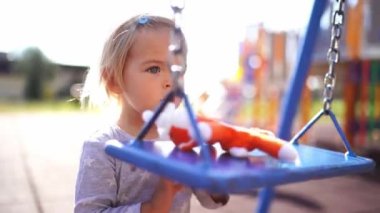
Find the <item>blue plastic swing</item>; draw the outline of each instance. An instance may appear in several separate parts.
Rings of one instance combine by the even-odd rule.
[[[143,137],[165,106],[165,102],[159,106],[150,122],[145,125],[137,139],[130,141],[118,141],[112,140],[107,143],[105,151],[110,155],[149,171],[174,180],[194,188],[200,188],[219,193],[239,193],[249,191],[255,188],[265,188],[260,194],[261,198],[259,205],[258,212],[267,212],[273,192],[272,187],[282,184],[332,177],[356,173],[368,172],[374,168],[375,164],[373,160],[358,156],[353,152],[333,113],[329,108],[321,110],[291,141],[300,155],[299,161],[295,163],[284,163],[262,153],[255,151],[251,153],[250,157],[242,159],[232,157],[216,146],[212,147],[205,144],[200,136],[189,101],[184,93],[180,91],[174,91],[167,96],[168,101],[173,94],[182,96],[197,138],[201,146],[192,152],[184,152],[177,150],[172,142],[144,141]],[[282,109],[279,130],[279,138],[289,139],[291,126],[296,110],[295,103],[299,103],[301,90],[310,64],[313,47],[315,43],[319,28],[319,22],[328,0],[315,0],[305,37],[295,70],[291,78],[290,87],[285,96]],[[298,139],[323,115],[330,116],[347,150],[347,153],[332,151],[306,145],[298,144]]]
[[[269,187],[287,183],[324,178],[369,171],[374,168],[374,162],[369,159],[357,156],[351,149],[349,143],[345,144],[348,151],[347,153],[341,153],[305,145],[301,145],[297,143],[298,138],[308,129],[325,113],[322,110],[307,126],[293,139],[291,141],[297,150],[300,156],[299,162],[291,163],[281,162],[265,154],[258,151],[251,152],[251,155],[247,158],[236,158],[223,151],[219,146],[208,146],[203,143],[201,147],[191,152],[183,152],[174,147],[174,144],[169,141],[148,141],[140,140],[138,135],[137,140],[125,141],[121,142],[114,140],[107,141],[106,152],[111,155],[122,160],[154,173],[177,181],[194,188],[202,188],[215,193],[239,193],[248,191],[254,188]],[[183,95],[186,107],[190,109],[190,105],[187,96]],[[331,111],[332,118],[335,124],[336,118]],[[150,128],[148,123],[143,129]],[[198,135],[198,141],[202,141]],[[196,126],[194,125],[195,132]]]

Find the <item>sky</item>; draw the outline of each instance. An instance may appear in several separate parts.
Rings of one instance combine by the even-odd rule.
[[[40,48],[45,55],[51,60],[58,63],[73,65],[84,65],[93,68],[97,66],[104,42],[111,32],[121,23],[133,15],[146,12],[172,18],[171,0],[109,0],[105,1],[95,0],[2,0],[0,16],[0,51],[7,52],[19,52],[27,47],[34,46]],[[276,30],[303,29],[307,22],[311,6],[312,0],[228,0],[223,1],[213,0],[185,0],[185,8],[183,12],[183,29],[188,41],[189,50],[188,63],[194,81],[206,72],[210,72],[217,80],[227,77],[237,70],[239,42],[243,40],[247,25],[263,22],[269,29]]]

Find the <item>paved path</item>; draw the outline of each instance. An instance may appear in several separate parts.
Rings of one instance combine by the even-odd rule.
[[[82,139],[88,135],[99,120],[89,113],[81,113],[71,112],[69,113],[0,114],[0,213],[65,213],[72,212],[75,180]],[[271,212],[380,212],[380,180],[373,175],[366,175],[362,176],[348,176],[286,185],[277,187],[277,195],[271,207]],[[246,195],[233,195],[229,204],[221,209],[217,210],[207,210],[200,207],[196,200],[192,200],[192,211],[201,213],[216,212],[224,213],[233,212],[253,212],[257,204],[257,192],[253,191]]]

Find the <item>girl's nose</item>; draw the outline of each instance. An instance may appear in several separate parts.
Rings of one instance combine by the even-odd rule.
[[[163,87],[164,85],[164,89],[170,89],[172,85],[170,84],[172,84],[170,79],[169,79],[165,81]]]

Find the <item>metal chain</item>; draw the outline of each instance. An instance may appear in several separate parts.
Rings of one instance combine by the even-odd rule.
[[[171,0],[171,7],[173,11],[173,20],[175,25],[171,35],[171,38],[169,48],[169,67],[173,75],[173,80],[174,88],[183,88],[183,83],[181,80],[186,68],[185,55],[186,54],[184,40],[182,30],[182,11],[185,6],[184,0]]]
[[[336,0],[338,3],[338,7],[335,11],[332,17],[331,22],[332,26],[331,31],[331,41],[330,46],[327,53],[327,58],[329,65],[328,71],[325,75],[324,79],[323,106],[324,111],[327,111],[331,109],[331,105],[333,100],[333,92],[335,85],[336,78],[335,77],[335,65],[340,61],[339,41],[341,37],[342,33],[342,26],[344,23],[344,13],[343,9],[345,0]]]

